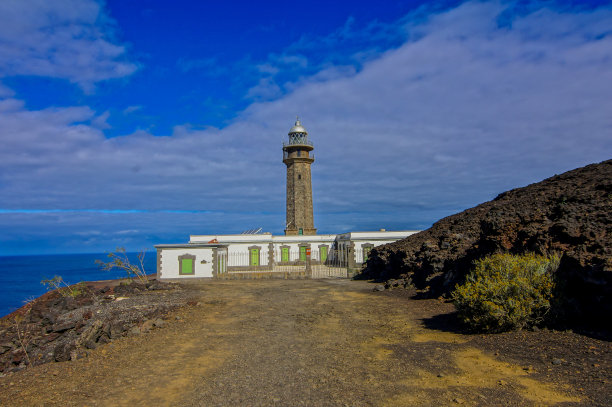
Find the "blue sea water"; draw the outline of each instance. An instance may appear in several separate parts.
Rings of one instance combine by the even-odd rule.
[[[68,284],[74,284],[83,281],[90,281],[105,280],[126,277],[125,271],[120,270],[104,271],[94,262],[99,259],[105,262],[109,260],[105,252],[95,254],[30,255],[16,256],[0,256],[0,317],[8,314],[21,307],[24,303],[45,293],[47,289],[40,281],[57,276],[61,276]],[[144,264],[147,274],[156,273],[156,256],[154,252],[146,254]],[[131,262],[138,262],[137,253],[127,253]]]

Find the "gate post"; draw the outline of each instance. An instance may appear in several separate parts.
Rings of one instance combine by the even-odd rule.
[[[273,271],[275,266],[276,266],[276,261],[275,256],[274,245],[271,241],[268,245],[268,266],[270,271]]]
[[[353,241],[352,240],[348,246],[347,256],[348,254],[348,264],[347,264],[349,269],[353,269],[356,268],[355,253],[355,245]]]

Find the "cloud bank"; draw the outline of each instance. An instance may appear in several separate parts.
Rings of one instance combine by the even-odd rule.
[[[98,2],[91,0],[27,0],[3,0],[0,5],[0,76],[31,75],[65,79],[77,84],[86,91],[92,91],[95,83],[104,80],[128,76],[136,70],[136,65],[125,60],[125,47],[115,43],[113,36],[113,22]]]
[[[116,247],[113,232],[137,229],[141,234],[122,234],[122,243],[129,246],[159,243],[192,233],[238,232],[258,226],[278,234],[284,226],[285,172],[280,147],[297,113],[314,141],[313,187],[316,225],[322,233],[375,228],[424,228],[439,218],[488,200],[497,194],[576,167],[610,158],[612,147],[612,56],[611,9],[604,8],[588,11],[560,11],[543,7],[510,16],[504,3],[469,3],[423,18],[423,9],[398,21],[392,31],[406,33],[402,44],[367,58],[357,70],[334,64],[321,65],[317,72],[290,83],[268,82],[280,87],[248,107],[228,127],[199,129],[187,124],[177,125],[168,138],[142,132],[109,139],[95,121],[101,116],[86,106],[29,110],[6,89],[0,88],[0,139],[0,209],[205,211],[199,214],[144,213],[130,214],[0,214],[5,247],[52,238],[52,230],[67,237],[89,230],[89,249]],[[105,63],[87,62],[91,52],[85,52],[83,74],[60,63],[51,70],[47,63],[3,65],[2,70],[62,77],[86,87],[97,81],[129,74],[136,66],[120,60],[126,48],[106,41],[103,34],[87,30],[86,40],[101,47],[94,54]],[[262,81],[275,75],[283,68],[268,61],[261,63]],[[22,55],[27,59],[32,55],[54,55],[55,47],[46,44]],[[95,2],[82,15],[92,19],[101,16]],[[74,28],[56,29],[69,45]],[[16,45],[0,49],[0,61],[20,47]],[[38,32],[47,22],[34,23],[34,28],[21,30]],[[67,48],[78,55],[79,40]]]

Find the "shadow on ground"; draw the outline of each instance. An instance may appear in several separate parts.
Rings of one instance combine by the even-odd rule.
[[[471,334],[475,333],[470,330],[459,320],[458,314],[455,310],[455,312],[440,314],[427,318],[422,319],[423,326],[428,329],[445,332],[448,332],[460,334]]]

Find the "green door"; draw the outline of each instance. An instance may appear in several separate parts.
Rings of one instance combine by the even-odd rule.
[[[259,249],[250,249],[250,265],[253,266],[259,266]]]
[[[328,250],[327,246],[322,246],[324,247],[320,247],[320,260],[323,264],[327,259],[327,256]]]
[[[289,262],[289,248],[285,247],[283,248],[281,248],[281,261],[284,262]]]
[[[220,274],[226,272],[225,265],[225,255],[220,255],[218,259],[218,271]]]
[[[305,261],[307,260],[307,256],[306,253],[307,247],[303,246],[301,247],[300,248],[300,261]]]
[[[371,249],[370,247],[366,247],[364,248],[363,249],[363,261],[364,263],[367,262],[369,254],[369,253]]]
[[[182,272],[182,274],[194,274],[193,263],[193,259],[187,259],[185,258],[181,260]]]

